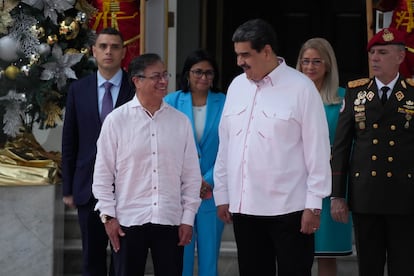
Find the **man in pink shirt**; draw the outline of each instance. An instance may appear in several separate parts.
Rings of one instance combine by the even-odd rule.
[[[330,147],[328,129],[322,101],[316,88],[309,78],[287,65],[284,60],[276,55],[276,36],[272,26],[260,19],[255,19],[242,24],[233,35],[234,48],[237,56],[237,63],[245,72],[236,77],[229,87],[219,129],[220,142],[218,155],[215,166],[215,187],[214,192],[219,217],[226,222],[233,222],[238,251],[239,271],[241,276],[260,275],[275,275],[277,269],[279,275],[310,276],[314,252],[314,232],[319,228],[322,199],[331,193]]]

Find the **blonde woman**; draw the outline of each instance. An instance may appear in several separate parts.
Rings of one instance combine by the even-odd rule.
[[[327,120],[328,120],[330,141],[332,147],[334,139],[341,103],[345,93],[345,89],[339,86],[338,69],[334,52],[330,44],[326,39],[320,38],[312,38],[305,42],[300,50],[297,62],[296,69],[308,76],[314,83],[318,90],[323,101]],[[346,224],[340,223],[333,220],[330,214],[330,198],[326,197],[323,202],[320,224],[320,228],[315,232],[315,255],[318,261],[318,276],[331,276],[336,275],[337,271],[336,257],[348,255],[352,254],[352,226],[350,217]]]

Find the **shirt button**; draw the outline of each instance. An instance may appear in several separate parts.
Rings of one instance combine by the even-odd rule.
[[[156,171],[154,168],[153,172],[155,173]]]
[[[153,203],[154,206],[158,205],[156,204],[158,203]]]
[[[389,141],[389,145],[392,146],[396,145],[395,144],[395,142],[393,141]]]
[[[372,171],[371,174],[372,176],[376,176],[377,174],[377,172],[376,171]]]
[[[377,156],[376,155],[372,155],[372,159],[373,161],[377,160]]]
[[[388,178],[392,177],[392,172],[387,172],[387,177],[390,177]]]
[[[151,153],[154,155],[155,155],[155,152]]]
[[[378,144],[378,139],[373,139],[372,143],[374,144]]]

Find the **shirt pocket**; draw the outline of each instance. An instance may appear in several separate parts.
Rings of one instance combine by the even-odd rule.
[[[226,122],[229,132],[230,137],[231,136],[236,136],[240,135],[243,131],[245,126],[244,126],[247,119],[246,115],[247,113],[247,107],[245,106],[236,106],[229,109],[223,113],[224,118]]]
[[[276,137],[280,138],[284,136],[288,136],[290,130],[289,126],[292,115],[292,112],[289,110],[280,110],[268,109],[264,109],[259,113],[260,120],[258,124],[257,123],[257,128],[258,134],[262,137],[266,139],[273,139]]]

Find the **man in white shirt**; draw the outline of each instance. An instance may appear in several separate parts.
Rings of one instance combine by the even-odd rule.
[[[129,69],[130,78],[136,89],[136,95],[130,102],[106,116],[97,145],[97,155],[94,174],[93,193],[98,201],[96,207],[99,211],[112,245],[115,271],[117,276],[144,275],[147,253],[150,248],[156,275],[171,275],[180,276],[182,272],[183,246],[191,242],[193,222],[201,200],[199,194],[201,179],[197,153],[191,124],[185,115],[162,101],[167,92],[169,74],[159,56],[155,54],[144,54],[134,59],[130,64]]]
[[[229,87],[219,129],[220,142],[214,178],[216,184],[214,191],[219,217],[226,222],[233,222],[238,251],[239,271],[241,276],[249,275],[275,275],[277,266],[278,275],[311,275],[314,250],[314,232],[318,229],[320,221],[319,216],[323,198],[329,195],[331,191],[330,148],[328,129],[322,102],[317,90],[311,80],[301,73],[286,65],[285,61],[276,55],[276,35],[272,27],[261,19],[255,19],[242,24],[233,35],[234,48],[237,56],[237,63],[245,72],[236,77]]]

